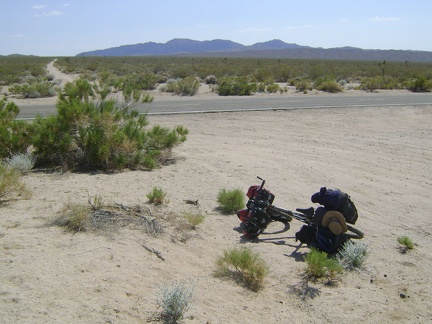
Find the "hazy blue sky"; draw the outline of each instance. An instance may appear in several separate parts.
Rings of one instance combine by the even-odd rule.
[[[404,49],[432,51],[432,0],[391,1],[369,0],[350,1],[312,0],[303,1],[275,0],[160,0],[42,0],[38,1],[20,0],[1,0],[0,37],[0,55],[7,55],[17,53],[44,56],[73,56],[81,52],[152,41],[160,43],[164,43],[174,38],[187,38],[197,40],[225,39],[248,45],[274,39],[279,39],[288,43],[325,48],[351,46],[367,49]]]

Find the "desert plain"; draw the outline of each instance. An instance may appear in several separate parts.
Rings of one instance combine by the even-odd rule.
[[[32,192],[31,198],[2,201],[0,207],[0,323],[139,323],[158,322],[160,310],[157,302],[164,285],[182,281],[194,287],[193,299],[181,323],[426,323],[432,321],[432,200],[432,104],[421,106],[399,106],[329,109],[149,116],[149,122],[169,127],[181,124],[189,129],[188,141],[174,148],[168,163],[152,171],[127,170],[110,174],[32,170],[21,179]],[[220,213],[216,197],[221,189],[246,189],[259,182],[257,175],[267,180],[266,185],[276,196],[274,204],[289,209],[314,206],[309,197],[322,186],[339,188],[350,194],[360,212],[356,226],[366,234],[362,241],[368,245],[369,255],[362,269],[343,272],[331,286],[324,281],[305,282],[303,274],[305,264],[303,257],[310,249],[295,242],[295,234],[302,224],[293,219],[289,230],[283,232],[281,223],[272,223],[258,240],[248,241],[241,236],[237,215]],[[87,204],[88,198],[97,195],[111,205],[140,206],[150,214],[163,215],[166,232],[157,236],[149,235],[140,227],[124,226],[109,233],[85,232],[71,233],[60,227],[48,225],[68,202]],[[262,289],[254,293],[232,280],[214,277],[215,261],[225,251],[236,247],[248,247],[261,255],[270,268]],[[194,229],[175,229],[175,220],[180,221],[185,213],[203,214],[206,220]],[[149,205],[146,196],[154,186],[162,188],[169,202],[160,206]],[[409,236],[415,244],[414,249],[403,254],[397,241],[399,236]],[[197,205],[187,204],[187,200],[199,201]]]

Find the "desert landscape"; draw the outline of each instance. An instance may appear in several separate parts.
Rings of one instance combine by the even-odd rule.
[[[158,300],[162,286],[181,280],[194,287],[193,299],[182,323],[424,323],[432,321],[432,244],[431,200],[432,170],[432,104],[428,106],[382,107],[150,116],[148,121],[168,127],[183,125],[190,130],[187,141],[174,149],[169,163],[153,171],[125,171],[111,174],[44,172],[35,170],[23,176],[22,180],[33,193],[32,198],[2,201],[0,207],[0,322],[5,323],[143,323],[160,321]],[[370,253],[362,269],[343,272],[334,285],[327,285],[325,281],[305,282],[302,275],[305,265],[303,258],[309,249],[295,241],[295,234],[302,224],[294,219],[288,232],[281,232],[282,224],[273,222],[258,240],[248,241],[241,237],[237,215],[219,212],[216,196],[221,189],[246,189],[251,185],[260,183],[256,176],[266,179],[266,187],[276,195],[275,204],[288,209],[313,206],[309,197],[322,186],[339,188],[351,195],[360,214],[356,227],[363,231]],[[154,237],[137,228],[125,226],[111,233],[79,232],[75,234],[49,224],[68,202],[87,204],[88,198],[98,195],[111,205],[140,206],[151,215],[163,215],[166,219],[179,218],[186,213],[200,213],[206,218],[197,228],[177,232],[172,222],[164,222],[165,234]],[[231,280],[214,277],[215,261],[227,249],[244,246],[260,253],[270,268],[263,289],[256,293],[246,289]],[[167,195],[168,203],[161,206],[148,205],[146,196],[153,187],[160,187]],[[415,242],[415,248],[403,254],[396,240],[405,234]],[[197,205],[187,204],[186,200],[199,200]]]

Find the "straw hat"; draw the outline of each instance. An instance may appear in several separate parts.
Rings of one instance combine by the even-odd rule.
[[[329,229],[333,234],[338,235],[342,234],[348,230],[347,226],[346,221],[342,214],[336,211],[328,211],[324,216],[322,222],[322,226],[325,227],[329,228]]]

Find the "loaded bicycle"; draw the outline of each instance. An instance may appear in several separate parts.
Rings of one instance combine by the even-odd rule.
[[[246,194],[248,198],[245,209],[239,211],[237,215],[241,222],[242,231],[245,237],[250,239],[254,239],[264,232],[268,225],[272,222],[278,221],[287,224],[295,219],[306,225],[295,235],[301,239],[302,235],[307,231],[316,239],[319,233],[327,236],[332,240],[345,241],[349,239],[363,239],[364,233],[358,229],[352,226],[356,221],[358,217],[357,211],[353,202],[347,194],[337,189],[333,189],[321,188],[319,192],[312,195],[311,201],[319,203],[324,206],[315,209],[312,207],[305,209],[298,208],[294,211],[274,205],[275,195],[264,187],[266,181],[258,176],[257,178],[261,180],[261,184],[250,186]]]

